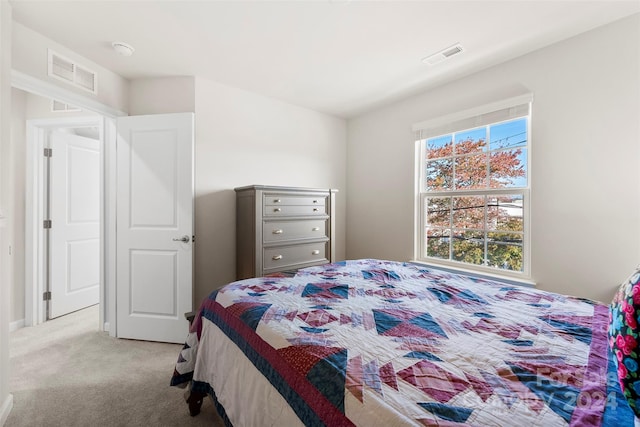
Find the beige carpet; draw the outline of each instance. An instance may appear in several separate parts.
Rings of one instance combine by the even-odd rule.
[[[14,397],[14,406],[5,427],[26,426],[223,426],[210,399],[205,400],[201,415],[190,417],[181,389],[170,387],[169,383],[181,345],[115,339],[98,330],[98,305],[48,322],[38,326],[19,329],[10,335],[10,390]]]

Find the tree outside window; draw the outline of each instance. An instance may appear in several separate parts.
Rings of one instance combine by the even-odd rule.
[[[421,183],[423,198],[424,226],[426,231],[424,253],[427,257],[490,267],[502,270],[523,271],[524,223],[524,206],[526,191],[528,187],[528,116],[516,119],[430,138],[423,140],[423,179]]]

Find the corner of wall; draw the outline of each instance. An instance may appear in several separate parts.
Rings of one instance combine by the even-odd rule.
[[[10,3],[3,0],[0,4],[0,172],[0,222],[0,426],[5,424],[13,405],[13,397],[9,392],[9,284],[7,272],[8,260],[8,255],[6,235],[6,230],[9,202],[7,192],[7,152],[10,136],[11,90],[10,86],[11,72],[11,43],[12,11]]]

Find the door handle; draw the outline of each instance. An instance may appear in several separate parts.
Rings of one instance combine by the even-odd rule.
[[[180,238],[174,238],[171,240],[175,241],[179,241],[183,243],[189,243],[190,239],[188,235],[185,235]]]

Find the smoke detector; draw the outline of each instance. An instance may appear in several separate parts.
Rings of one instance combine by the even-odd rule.
[[[463,52],[464,50],[462,46],[458,43],[454,45],[444,49],[438,52],[428,56],[422,59],[422,63],[423,62],[429,65],[434,65],[452,57]]]
[[[112,46],[115,51],[120,55],[125,56],[130,56],[134,53],[135,49],[130,45],[124,42],[121,42],[117,41],[112,43]]]

